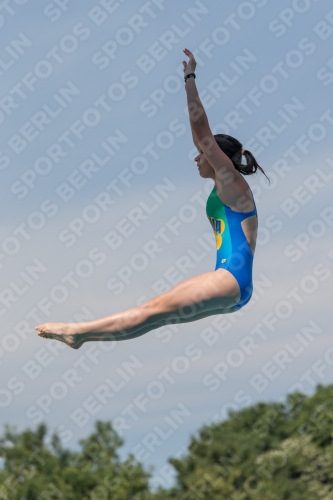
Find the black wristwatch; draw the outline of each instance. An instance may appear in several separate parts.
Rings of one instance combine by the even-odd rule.
[[[195,73],[191,73],[187,75],[184,77],[185,84],[188,78],[193,77],[195,80],[196,76]]]

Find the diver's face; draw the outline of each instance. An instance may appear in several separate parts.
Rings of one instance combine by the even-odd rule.
[[[203,178],[210,178],[215,179],[215,171],[207,160],[205,156],[201,150],[198,155],[194,158],[194,160],[197,164],[200,176]]]

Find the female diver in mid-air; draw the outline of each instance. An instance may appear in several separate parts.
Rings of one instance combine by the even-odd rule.
[[[213,178],[215,185],[207,201],[206,212],[216,237],[217,258],[215,271],[205,273],[180,283],[169,291],[158,296],[137,307],[96,320],[79,323],[45,323],[35,327],[40,337],[56,339],[75,349],[79,349],[84,342],[93,341],[125,340],[135,338],[166,324],[191,322],[213,315],[229,313],[239,310],[250,300],[253,291],[252,280],[253,255],[255,250],[258,224],[256,207],[252,193],[243,175],[252,175],[259,169],[265,174],[250,152],[242,149],[242,144],[232,137],[222,134],[213,135],[196,87],[195,76],[196,61],[192,53],[185,48],[184,52],[189,58],[188,64],[183,60],[185,86],[193,141],[199,152],[195,158],[201,178]],[[246,165],[241,161],[244,154]]]

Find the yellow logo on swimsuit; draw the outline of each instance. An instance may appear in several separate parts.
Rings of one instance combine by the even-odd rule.
[[[223,239],[222,240],[222,235],[225,230],[225,222],[221,219],[215,219],[211,217],[209,217],[210,222],[213,228],[216,240],[216,249],[218,250],[221,248]]]

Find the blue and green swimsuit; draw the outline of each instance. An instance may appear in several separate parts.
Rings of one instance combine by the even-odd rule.
[[[239,284],[241,295],[239,302],[230,309],[239,309],[245,305],[251,298],[253,290],[252,278],[253,256],[251,248],[242,229],[241,222],[245,219],[253,215],[257,215],[256,204],[252,212],[236,212],[222,202],[216,191],[215,185],[207,200],[206,209],[206,213],[215,233],[217,254],[215,270],[223,268],[229,271],[235,278]]]

